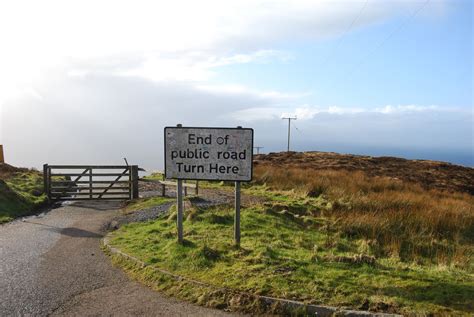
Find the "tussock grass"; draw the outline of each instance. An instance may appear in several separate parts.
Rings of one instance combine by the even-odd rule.
[[[474,282],[472,274],[455,267],[428,266],[415,263],[404,263],[395,258],[379,258],[371,253],[371,242],[342,235],[336,229],[331,219],[312,216],[315,221],[303,222],[299,216],[287,210],[278,211],[264,205],[257,205],[241,209],[242,243],[241,248],[236,248],[233,243],[233,208],[223,206],[204,209],[193,208],[186,211],[184,225],[185,244],[179,245],[176,241],[176,215],[172,209],[170,215],[165,215],[153,222],[128,224],[111,233],[111,244],[153,266],[221,288],[257,294],[298,300],[310,303],[379,311],[424,314],[431,312],[467,314],[473,309],[470,298],[474,293]],[[233,306],[224,299],[215,302],[200,290],[188,285],[186,298],[201,304],[213,307],[254,312],[252,306],[246,307]],[[182,296],[179,284],[171,282],[166,289],[167,295]],[[140,280],[151,283],[159,274],[144,276],[138,271]],[[298,203],[285,195],[289,205]]]
[[[152,222],[128,224],[111,233],[111,244],[153,266],[215,287],[196,287],[185,282],[166,279],[146,268],[129,269],[126,264],[118,263],[142,281],[168,294],[189,300],[205,306],[256,313],[269,313],[271,308],[258,306],[251,300],[238,301],[240,292],[292,299],[310,303],[381,312],[394,312],[410,315],[449,314],[468,315],[474,312],[473,222],[473,197],[467,194],[427,190],[415,185],[391,178],[369,177],[360,172],[324,171],[256,166],[254,182],[243,186],[244,195],[262,196],[266,199],[249,199],[241,211],[242,244],[240,248],[235,247],[233,241],[233,209],[230,204],[204,208],[191,206],[185,210],[184,232],[185,244],[177,244],[176,209],[173,205],[167,214]],[[227,190],[226,184],[211,183],[221,191]],[[149,203],[161,203],[150,199]]]
[[[0,223],[8,222],[15,218],[32,214],[38,208],[46,204],[47,198],[43,190],[43,183],[42,174],[35,170],[21,169],[14,169],[18,171],[16,172],[5,174],[0,178]]]
[[[378,256],[397,256],[403,261],[429,261],[439,264],[456,264],[464,267],[472,265],[472,257],[474,238],[474,197],[465,193],[456,193],[422,189],[419,185],[403,182],[397,179],[385,177],[368,177],[363,172],[331,171],[263,166],[258,166],[255,170],[255,184],[266,185],[270,190],[291,191],[299,198],[317,198],[321,201],[326,201],[326,208],[321,208],[315,212],[331,219],[333,230],[349,237],[365,239]]]

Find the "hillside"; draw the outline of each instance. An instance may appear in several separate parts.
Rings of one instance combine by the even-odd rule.
[[[256,155],[254,161],[256,166],[295,167],[316,170],[334,170],[363,171],[367,176],[387,177],[421,185],[424,189],[434,189],[465,192],[474,195],[474,168],[465,167],[443,162],[427,160],[411,160],[393,157],[376,157],[313,151],[315,152],[284,152]]]
[[[46,204],[46,197],[43,192],[43,183],[42,174],[37,171],[24,168],[18,168],[2,162],[0,165],[0,223],[6,222],[14,219],[15,218],[31,214],[40,207]]]
[[[202,182],[199,197],[189,197],[184,212],[184,245],[176,244],[176,208],[171,201],[155,197],[142,199],[129,205],[125,213],[138,220],[145,214],[162,210],[161,214],[140,223],[128,222],[110,234],[110,244],[146,264],[148,268],[139,267],[122,258],[114,258],[115,262],[125,268],[131,275],[162,292],[206,306],[251,313],[294,314],[263,305],[254,296],[260,295],[295,300],[309,304],[328,305],[343,308],[409,315],[471,315],[474,311],[474,197],[472,193],[472,169],[439,162],[405,160],[394,158],[376,158],[314,152],[310,153],[277,153],[256,156],[253,181],[242,185],[242,202],[241,219],[242,241],[240,249],[233,245],[233,182]],[[162,271],[184,277],[177,282]]]

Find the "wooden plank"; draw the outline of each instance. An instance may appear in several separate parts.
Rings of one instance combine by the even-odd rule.
[[[49,194],[48,196],[50,186],[48,180],[49,180],[48,175],[48,164],[44,164],[43,167],[43,180],[44,192],[48,197],[49,200]]]
[[[75,186],[70,187],[51,187],[49,188],[53,191],[72,190],[88,190],[89,188],[89,186]],[[111,187],[110,189],[114,189],[127,190],[128,192],[129,187],[127,186],[123,186],[119,187]],[[100,186],[93,186],[93,189],[96,190],[101,190],[109,188],[110,187]]]
[[[131,170],[131,166],[129,166],[130,172],[129,178],[130,182],[129,195],[130,200],[134,199],[133,198],[133,183]]]
[[[116,172],[118,173],[92,173],[92,176],[102,177],[109,176],[129,176],[129,174],[127,174]],[[82,173],[52,173],[51,176],[65,177],[66,176],[84,176],[84,174]]]
[[[53,181],[52,180],[51,185],[59,185],[57,184],[63,185],[66,183],[86,184],[87,184],[91,183],[88,181],[77,181],[75,182],[71,180],[68,181]],[[94,184],[110,184],[111,180],[98,181],[94,180],[92,182]],[[130,182],[128,181],[118,181],[114,183],[117,184],[130,184]]]
[[[52,182],[51,174],[51,170],[49,166],[47,172],[47,176],[48,180],[47,179],[48,187],[49,187],[47,192],[48,200],[52,199],[51,198],[51,194],[50,196],[51,189],[50,189]]]
[[[137,184],[138,176],[138,166],[135,165],[135,175],[133,175],[134,170],[131,166],[119,165],[44,165],[48,167],[44,169],[44,184],[51,196],[51,199],[64,201],[71,200],[126,200],[137,194],[138,188]],[[52,176],[57,177],[68,178],[64,180],[51,179]],[[99,177],[112,177],[115,179],[104,179]],[[80,173],[73,171],[79,169],[84,170]],[[83,176],[88,176],[87,180],[81,180]],[[135,189],[133,189],[133,181],[135,181]]]
[[[99,195],[103,193],[101,191],[99,192],[93,192],[91,193],[87,191],[88,192],[65,192],[67,193],[61,192],[51,192],[51,196],[55,196],[56,197],[61,195],[72,196],[76,195],[79,196],[88,196],[86,195],[93,196],[101,196]],[[129,192],[127,191],[119,191],[115,192],[108,192],[104,195],[102,196],[113,195],[128,195]]]
[[[125,165],[115,165],[117,166],[109,165],[60,165],[49,165],[50,168],[59,169],[91,169],[89,168],[96,169],[118,169],[122,170],[128,167]]]
[[[120,178],[121,178],[126,175],[129,175],[130,178],[131,174],[132,173],[127,174],[125,173],[129,172],[129,168],[125,169],[121,175],[117,176],[117,177],[114,182],[112,182],[109,186],[110,189],[115,183],[116,182],[120,180]],[[103,191],[103,193],[97,198],[101,198],[103,194],[105,194],[108,190],[108,188]]]
[[[132,190],[132,198],[135,199],[139,198],[139,192],[138,181],[139,177],[138,170],[138,166],[136,165],[132,165],[131,168],[131,172]]]
[[[101,196],[99,195],[103,192],[93,192],[92,195],[89,192],[85,193],[64,193],[52,192],[51,195],[51,197],[58,197],[62,195],[67,196]],[[128,192],[116,192],[112,193],[108,193],[103,196],[103,197],[110,196],[108,195],[113,196],[128,195]]]
[[[72,184],[67,186],[72,186],[74,183],[75,185],[78,180],[79,182],[79,179],[87,173],[88,169],[85,169],[82,173],[78,175],[78,177],[71,183],[69,184]],[[52,175],[51,170],[52,170],[50,166],[49,169],[49,173],[50,179]],[[49,185],[51,188],[51,181],[49,181]],[[50,190],[51,192],[51,189]]]
[[[83,198],[65,197],[55,198],[52,200],[59,201],[93,201],[102,200],[100,201],[107,200],[126,200],[129,198],[126,196],[122,197],[107,197],[99,199],[95,198],[89,199],[91,198]]]
[[[92,194],[93,192],[92,188],[93,186],[93,182],[92,184],[93,178],[93,170],[91,167],[89,170],[89,190],[90,198],[93,198]]]
[[[91,192],[90,188],[88,186],[87,188],[75,189],[77,190],[71,189],[66,189],[68,190],[60,189],[56,189],[52,188],[51,191],[51,192],[58,193],[62,192],[67,193],[79,193]],[[129,189],[127,188],[118,188],[116,189],[110,190],[106,193],[111,192],[129,192]],[[103,190],[92,188],[92,192],[98,194],[103,193]]]

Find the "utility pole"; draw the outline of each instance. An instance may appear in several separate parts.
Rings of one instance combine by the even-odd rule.
[[[259,154],[259,150],[265,147],[261,146],[254,146],[255,150],[256,148],[257,154],[256,152],[257,156]]]
[[[297,120],[297,117],[295,116],[293,117],[282,117],[283,120],[288,120],[288,135],[287,152],[291,151],[290,150],[290,132],[291,120]]]

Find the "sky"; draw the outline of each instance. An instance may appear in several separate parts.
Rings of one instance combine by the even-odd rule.
[[[441,0],[239,1],[30,1],[0,1],[0,142],[4,147],[6,161],[13,165],[39,168],[44,164],[121,164],[124,158],[149,170],[163,169],[163,128],[181,123],[185,126],[250,127],[255,131],[255,145],[263,146],[263,153],[287,150],[287,123],[281,116],[297,116],[291,127],[291,149],[299,151],[327,151],[368,155],[440,160],[474,167],[474,129],[472,40],[474,4],[468,0]]]

